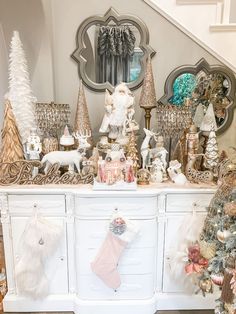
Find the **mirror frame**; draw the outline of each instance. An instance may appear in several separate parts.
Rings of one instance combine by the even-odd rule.
[[[145,68],[146,62],[149,56],[153,57],[156,53],[149,44],[149,32],[147,27],[141,19],[135,16],[131,15],[119,15],[115,9],[111,7],[105,14],[104,16],[98,15],[92,16],[84,20],[84,21],[79,27],[76,34],[76,48],[70,56],[78,63],[78,72],[84,84],[90,89],[94,91],[102,92],[108,89],[111,93],[114,89],[114,86],[110,82],[100,83],[93,82],[87,75],[85,69],[86,63],[86,59],[82,56],[82,52],[86,49],[84,38],[85,38],[85,34],[89,27],[96,24],[107,25],[110,21],[114,21],[118,25],[125,23],[130,23],[136,27],[140,33],[140,42],[139,46],[144,52],[144,56],[141,60],[141,70],[138,79],[134,81],[126,84],[130,90],[138,89],[142,84],[144,78]]]
[[[173,96],[173,85],[176,78],[182,74],[186,73],[190,73],[195,75],[202,70],[208,74],[212,74],[213,73],[218,72],[224,75],[228,81],[230,86],[228,91],[227,96],[231,103],[226,109],[226,116],[225,120],[221,126],[217,129],[216,133],[217,135],[221,134],[227,130],[231,124],[233,120],[234,113],[234,109],[236,106],[236,79],[232,70],[227,67],[222,65],[209,65],[207,61],[203,58],[194,65],[184,65],[177,68],[172,71],[168,76],[165,82],[164,90],[164,94],[157,102],[160,104],[165,105],[169,104],[168,100]]]

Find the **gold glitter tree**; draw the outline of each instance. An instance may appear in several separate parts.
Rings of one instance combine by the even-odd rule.
[[[84,89],[82,81],[80,81],[79,91],[78,96],[77,106],[75,120],[74,128],[74,132],[80,131],[85,132],[83,131],[91,132],[92,135],[92,132],[89,116],[87,104],[85,96]],[[93,141],[92,136],[88,139],[89,144],[90,143],[92,147],[93,145]]]
[[[145,128],[150,129],[151,111],[156,105],[157,101],[156,100],[156,96],[154,80],[152,68],[151,60],[150,56],[147,61],[145,74],[139,103],[140,107],[144,109],[145,111]]]
[[[24,159],[24,154],[20,136],[19,131],[17,127],[15,118],[12,109],[11,105],[9,100],[7,100],[5,105],[4,122],[2,132],[2,144],[1,151],[0,160],[2,163],[9,162],[15,162],[15,161]]]
[[[133,163],[133,168],[136,175],[138,168],[139,170],[139,162],[137,146],[136,141],[136,137],[134,133],[134,131],[133,130],[130,134],[129,138],[129,142],[127,146],[127,152],[126,157],[130,157],[132,159]]]

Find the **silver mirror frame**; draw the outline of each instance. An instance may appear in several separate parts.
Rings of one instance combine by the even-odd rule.
[[[86,49],[84,40],[86,32],[91,25],[97,24],[106,25],[112,20],[118,25],[125,23],[130,23],[138,29],[140,33],[140,43],[139,47],[144,51],[144,56],[141,60],[141,70],[138,79],[134,81],[126,84],[130,90],[138,89],[142,84],[144,78],[145,68],[146,62],[149,56],[153,57],[156,53],[149,44],[149,32],[147,27],[141,19],[135,16],[131,15],[119,15],[115,9],[111,7],[105,14],[104,16],[96,15],[97,16],[92,16],[84,20],[84,21],[79,27],[76,34],[76,48],[71,56],[78,64],[78,72],[84,84],[91,90],[96,91],[102,92],[107,89],[112,92],[114,90],[114,86],[108,82],[102,83],[97,83],[92,81],[87,75],[85,70],[86,62],[85,58],[82,55],[83,50]]]
[[[182,74],[186,73],[190,73],[195,75],[202,70],[208,74],[217,72],[223,74],[229,82],[229,90],[227,96],[231,103],[226,109],[226,117],[224,123],[217,129],[216,134],[218,135],[224,133],[229,127],[233,121],[234,109],[236,106],[236,79],[232,70],[227,67],[222,65],[209,65],[207,61],[203,58],[194,65],[184,65],[177,68],[170,73],[166,80],[164,88],[164,94],[157,102],[163,105],[169,104],[169,100],[173,95],[173,85],[176,78]]]

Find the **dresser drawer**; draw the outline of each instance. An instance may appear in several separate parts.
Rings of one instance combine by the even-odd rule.
[[[45,195],[41,194],[35,195],[37,194],[29,194],[27,195],[8,195],[9,212],[12,214],[23,215],[31,215],[33,210],[36,205],[39,211],[39,212],[45,214],[50,215],[57,214],[64,214],[65,212],[65,196],[63,195],[49,195],[45,194]]]
[[[91,249],[93,248],[97,249],[101,246],[106,236],[108,229],[109,224],[109,220],[76,220],[75,228],[76,230],[76,242],[79,247],[83,247]],[[155,247],[157,242],[157,224],[155,219],[148,220],[141,220],[143,221],[137,220],[138,221],[132,220],[139,226],[139,232],[133,240],[128,246],[133,248],[138,247]]]
[[[168,194],[166,200],[166,211],[169,212],[186,212],[190,211],[190,212],[194,209],[197,211],[205,211],[206,209],[209,205],[214,193],[209,193],[183,194],[185,193],[181,194],[177,193],[179,194]]]
[[[126,248],[122,253],[118,263],[118,267],[117,267],[119,274],[141,274],[139,275],[154,273],[155,271],[155,252],[156,252],[155,248]],[[94,260],[99,250],[97,249],[91,249],[81,248],[81,246],[76,246],[77,256],[77,261],[76,265],[78,274],[83,275],[89,275],[93,274],[90,265]]]
[[[126,216],[143,217],[152,216],[156,215],[157,211],[157,197],[127,197],[117,198],[113,197],[89,198],[83,198],[77,197],[75,201],[75,207],[76,215],[83,217],[87,216],[90,217],[110,217],[116,208],[122,211]]]
[[[115,291],[108,287],[94,274],[86,276],[78,276],[78,294],[81,299],[95,300],[96,299],[112,300],[129,299],[144,299],[151,298],[154,293],[154,274],[144,275],[121,275],[121,279],[122,285]]]

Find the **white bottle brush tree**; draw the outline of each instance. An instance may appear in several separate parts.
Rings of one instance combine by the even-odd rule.
[[[16,121],[21,137],[22,143],[25,144],[30,134],[30,129],[36,125],[35,118],[35,108],[36,98],[34,97],[31,89],[29,76],[26,58],[20,38],[18,32],[14,31],[10,46],[9,65],[9,90],[6,96],[10,101],[12,106]]]
[[[204,166],[209,169],[213,170],[213,172],[215,171],[219,161],[219,152],[217,143],[216,139],[216,135],[214,131],[211,131],[207,142],[206,147],[204,159]]]

